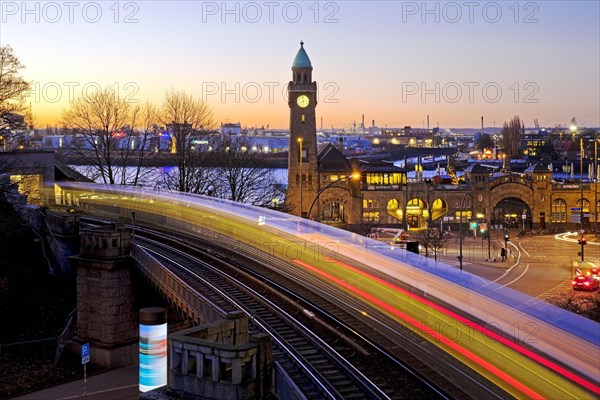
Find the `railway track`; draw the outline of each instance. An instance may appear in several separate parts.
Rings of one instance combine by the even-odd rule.
[[[453,398],[457,399],[476,398],[511,398],[508,394],[467,369],[462,370],[453,359],[415,333],[391,321],[387,324],[381,322],[389,318],[370,311],[370,319],[365,319],[359,302],[334,288],[317,288],[307,285],[308,279],[294,278],[285,272],[283,261],[269,259],[270,265],[249,255],[246,249],[240,249],[240,243],[225,237],[216,237],[212,232],[205,241],[196,235],[205,232],[197,232],[192,236],[173,238],[164,233],[144,229],[144,234],[163,243],[169,243],[184,249],[185,253],[193,253],[196,258],[191,261],[188,255],[177,253],[187,261],[180,261],[191,273],[203,263],[230,276],[217,286],[221,289],[199,286],[204,296],[214,291],[216,297],[226,297],[224,293],[245,296],[238,301],[227,300],[232,308],[221,305],[224,310],[243,309],[254,318],[253,328],[268,331],[268,327],[291,330],[282,332],[279,340],[275,340],[274,356],[282,364],[305,393],[310,393],[312,398]],[[354,371],[349,378],[319,357],[331,351],[307,346],[306,337],[308,331],[312,331],[340,355],[368,378],[356,377]],[[260,307],[269,302],[287,310],[287,317],[273,316],[272,311],[262,311]],[[327,376],[334,377],[333,389],[327,382],[319,389],[311,382]],[[303,372],[300,364],[306,362],[324,366],[320,373],[318,368]],[[295,353],[282,344],[297,345],[297,356],[288,357]],[[232,283],[232,279],[243,281],[247,288],[241,291],[239,283]],[[372,385],[371,389],[358,391],[365,381]],[[140,241],[141,227],[136,227],[136,241]],[[205,271],[196,270],[196,275],[207,279]],[[260,306],[256,304],[258,292],[264,298]],[[163,247],[155,252],[166,254]],[[339,301],[330,301],[333,296]]]
[[[332,347],[293,316],[296,310],[289,311],[261,294],[264,284],[252,287],[232,276],[226,277],[222,270],[228,268],[223,261],[208,262],[151,240],[138,238],[139,245],[149,252],[167,268],[198,290],[206,297],[219,301],[219,305],[224,311],[241,309],[251,316],[251,323],[253,331],[264,331],[270,334],[274,342],[274,356],[302,389],[307,397],[317,399],[325,398],[342,399],[385,399],[390,398],[349,363],[340,351],[350,352],[342,346]]]

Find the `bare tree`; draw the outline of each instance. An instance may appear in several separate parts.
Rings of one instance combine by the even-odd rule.
[[[132,116],[132,127],[136,132],[130,132],[130,136],[138,140],[135,144],[128,147],[124,155],[124,159],[122,165],[128,165],[131,158],[135,167],[132,171],[129,181],[132,185],[137,185],[142,177],[142,168],[146,160],[153,156],[154,152],[150,147],[150,137],[157,137],[158,131],[157,123],[158,121],[158,110],[155,105],[147,101],[143,106],[134,108]],[[123,178],[127,175],[124,169],[122,174]]]
[[[521,140],[525,130],[524,125],[522,121],[518,116],[514,116],[508,123],[506,122],[504,123],[503,128],[501,132],[501,141],[504,151],[509,159],[515,159],[520,157]]]
[[[166,179],[170,188],[184,192],[191,192],[200,193],[204,190],[198,186],[199,182],[206,182],[205,170],[199,170],[203,163],[202,156],[192,143],[194,137],[200,135],[200,132],[208,130],[212,127],[212,112],[207,104],[182,91],[172,90],[166,93],[160,112],[160,119],[170,132],[172,139],[171,155],[176,165],[175,177],[169,175]]]
[[[121,99],[115,91],[105,88],[95,93],[77,98],[72,102],[70,107],[63,116],[63,123],[70,127],[74,136],[71,148],[93,171],[89,177],[93,179],[101,179],[103,183],[114,184],[135,184],[139,183],[142,162],[149,152],[146,146],[152,120],[156,114],[156,110],[149,103],[142,107],[133,107],[131,103]],[[137,123],[142,124],[142,132],[139,136],[135,129]],[[128,173],[130,164],[136,167],[133,172]]]
[[[223,136],[215,152],[220,165],[217,169],[218,179],[224,185],[220,187],[221,191],[216,195],[235,201],[266,207],[271,206],[277,203],[274,199],[282,198],[282,189],[276,180],[273,169],[266,167],[266,154],[255,150],[251,139],[244,137]]]
[[[447,245],[448,239],[447,233],[437,228],[433,228],[432,236],[431,241],[431,247],[434,252],[434,257],[437,262],[437,258],[438,252],[442,250]]]
[[[0,49],[0,131],[13,127],[14,119],[14,114],[20,114],[24,112],[24,99],[31,86],[29,82],[25,81],[19,74],[19,71],[25,67],[14,54],[11,46],[2,46]]]
[[[433,251],[435,260],[437,261],[437,256],[438,252],[446,246],[447,242],[447,236],[441,230],[436,227],[428,227],[418,232],[416,236],[419,244],[425,248],[425,256],[428,257],[430,247]]]

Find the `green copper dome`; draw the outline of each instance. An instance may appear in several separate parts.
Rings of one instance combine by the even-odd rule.
[[[300,42],[301,46],[294,60],[292,67],[292,69],[305,68],[312,68],[311,62],[303,46],[304,42]]]

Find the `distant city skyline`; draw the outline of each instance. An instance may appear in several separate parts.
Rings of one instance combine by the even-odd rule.
[[[198,1],[68,2],[28,2],[4,1],[0,3],[0,45],[10,45],[26,68],[20,73],[34,84],[30,101],[37,127],[60,125],[61,117],[71,98],[81,95],[82,90],[109,86],[131,101],[143,103],[148,99],[159,106],[166,90],[184,90],[206,101],[212,109],[215,123],[239,122],[246,127],[288,128],[290,118],[284,88],[291,78],[291,66],[301,39],[314,67],[313,78],[320,85],[316,124],[327,129],[360,126],[363,114],[367,128],[372,122],[381,127],[426,127],[428,114],[431,127],[480,128],[482,115],[486,127],[500,126],[517,114],[531,127],[536,119],[543,128],[569,124],[574,116],[581,127],[600,127],[600,1],[489,2],[422,2],[400,1],[360,2],[202,2]]]

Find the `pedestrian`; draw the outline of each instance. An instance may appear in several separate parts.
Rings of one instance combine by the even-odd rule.
[[[506,258],[506,248],[502,247],[501,250],[501,261],[504,262]]]

